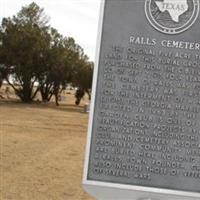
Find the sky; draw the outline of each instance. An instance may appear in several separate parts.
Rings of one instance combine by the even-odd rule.
[[[78,44],[84,49],[84,53],[88,55],[90,60],[94,62],[95,56],[96,41],[97,39],[98,25],[100,6],[100,0],[0,0],[0,22],[3,17],[11,17],[21,10],[22,6],[28,5],[34,1],[36,3],[42,8],[43,8],[46,15],[50,17],[50,25],[55,28],[63,35],[67,37],[73,37]]]

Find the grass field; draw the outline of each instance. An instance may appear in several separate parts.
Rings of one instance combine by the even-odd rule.
[[[0,164],[1,172],[0,199],[3,200],[93,200],[83,190],[81,184],[85,149],[86,137],[88,118],[88,114],[82,112],[84,103],[80,106],[75,106],[73,94],[66,95],[67,101],[57,108],[53,103],[47,104],[24,104],[17,102],[0,101],[0,124],[1,160]]]

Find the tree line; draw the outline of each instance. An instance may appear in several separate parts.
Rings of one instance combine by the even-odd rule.
[[[13,17],[3,18],[0,28],[0,87],[4,78],[15,92],[18,97],[24,102],[32,102],[38,93],[40,92],[43,102],[49,102],[54,95],[58,106],[58,98],[60,93],[66,86],[68,82],[79,88],[83,95],[86,92],[90,97],[93,69],[93,63],[89,61],[87,56],[79,45],[75,41],[72,37],[66,37],[62,35],[54,28],[49,25],[49,17],[44,13],[44,9],[39,7],[36,3],[31,3],[30,5],[22,7],[20,11],[15,15]]]

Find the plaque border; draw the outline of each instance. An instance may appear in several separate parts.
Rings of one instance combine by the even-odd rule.
[[[180,190],[170,189],[155,187],[142,186],[126,184],[116,183],[101,181],[89,180],[88,178],[89,160],[91,145],[93,118],[94,120],[94,114],[95,102],[97,85],[98,77],[100,54],[102,37],[103,29],[103,24],[104,14],[106,2],[108,0],[101,0],[100,7],[100,12],[98,26],[98,30],[96,46],[95,61],[94,71],[93,76],[92,93],[91,100],[91,104],[90,108],[88,125],[87,138],[85,152],[84,167],[83,172],[82,183],[85,190],[91,192],[95,197],[94,192],[95,194],[98,189],[96,188],[101,188],[102,191],[105,187],[107,189],[105,191],[110,189],[112,195],[114,189],[115,189],[117,193],[118,190],[131,191],[137,193],[149,194],[153,194],[154,196],[159,195],[157,196],[169,195],[167,198],[166,196],[167,200],[169,196],[173,197],[174,200],[178,198],[178,199],[185,200],[185,198],[190,198],[191,200],[195,200],[197,197],[199,200],[200,196],[200,193]],[[195,199],[191,199],[191,198],[195,198]]]

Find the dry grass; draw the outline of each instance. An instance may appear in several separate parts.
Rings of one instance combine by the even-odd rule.
[[[0,165],[1,171],[0,199],[3,200],[93,200],[83,190],[81,185],[86,138],[88,114],[82,113],[83,105],[78,107],[74,105],[74,100],[73,95],[67,94],[67,100],[68,104],[63,104],[57,108],[54,104],[43,105],[45,104],[36,104],[28,105],[15,102],[0,101],[0,119],[1,159]]]

